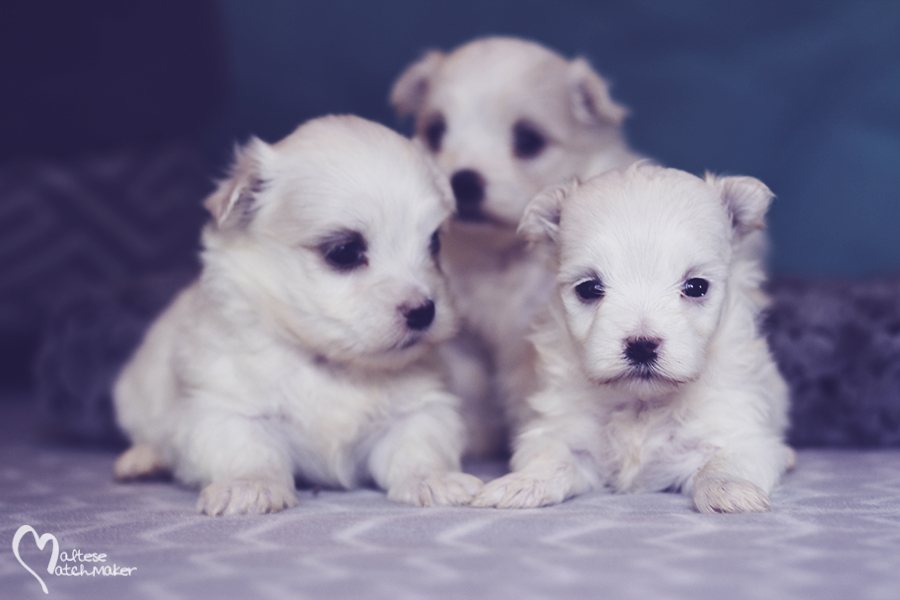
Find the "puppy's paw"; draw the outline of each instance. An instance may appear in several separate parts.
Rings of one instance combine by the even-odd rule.
[[[294,490],[273,482],[264,480],[235,480],[231,481],[211,483],[202,490],[196,506],[197,513],[214,516],[225,515],[274,513],[299,504]]]
[[[420,506],[453,506],[468,505],[481,490],[484,483],[476,477],[462,472],[449,472],[425,477],[413,477],[398,485],[391,487],[387,492],[387,497],[392,501]]]
[[[169,473],[169,469],[158,455],[150,446],[138,444],[125,451],[115,462],[113,470],[115,479],[119,481],[126,481],[158,477]]]
[[[520,472],[514,472],[488,483],[472,503],[472,506],[483,508],[532,508],[556,504],[565,500],[567,496],[565,483],[557,479],[551,478],[540,478]]]
[[[700,513],[722,513],[763,512],[771,509],[771,504],[766,493],[749,481],[723,473],[709,472],[699,475],[693,489],[693,498],[695,506]]]

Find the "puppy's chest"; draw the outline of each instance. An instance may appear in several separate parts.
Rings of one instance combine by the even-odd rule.
[[[678,488],[704,464],[712,452],[708,445],[684,426],[684,417],[671,410],[661,409],[641,409],[633,406],[608,411],[601,418],[601,450],[599,455],[602,473],[609,486],[617,492],[633,492],[656,491]]]
[[[332,454],[339,448],[356,444],[389,415],[391,408],[392,389],[379,380],[366,380],[360,377],[348,377],[322,369],[298,369],[283,380],[276,392],[278,400],[278,413],[287,426],[286,432],[297,447],[328,448]]]
[[[544,265],[543,258],[524,253],[511,253],[510,256],[495,255],[482,257],[477,263],[458,263],[453,265],[450,280],[457,306],[465,320],[478,331],[494,343],[503,343],[526,334],[535,314],[547,301],[553,288],[553,275]]]

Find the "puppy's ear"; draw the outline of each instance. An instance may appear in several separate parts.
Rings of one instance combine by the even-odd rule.
[[[765,214],[774,195],[767,186],[757,179],[745,176],[717,177],[707,172],[705,181],[719,190],[721,200],[731,216],[733,227],[738,238],[745,236],[749,232],[765,228]]]
[[[418,61],[407,68],[395,82],[390,95],[390,102],[400,117],[405,117],[417,113],[423,102],[432,77],[445,58],[445,54],[439,51],[429,51]]]
[[[254,213],[258,210],[258,196],[264,187],[265,183],[261,173],[261,166],[266,157],[271,151],[271,147],[257,138],[253,138],[242,148],[236,148],[235,159],[230,171],[228,179],[220,182],[216,190],[205,200],[204,205],[213,217],[218,228],[225,229],[247,226],[252,221]]]
[[[610,96],[608,84],[593,70],[588,62],[582,58],[577,58],[568,63],[569,79],[572,90],[572,103],[574,114],[579,121],[588,125],[601,124],[620,125],[629,112],[627,108],[615,102]]]
[[[517,233],[529,242],[534,245],[546,242],[556,243],[558,236],[562,205],[565,198],[571,195],[580,185],[578,179],[574,179],[568,183],[551,186],[538,193],[528,204],[518,226]]]

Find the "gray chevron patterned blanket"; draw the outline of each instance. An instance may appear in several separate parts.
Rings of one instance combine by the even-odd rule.
[[[723,599],[896,600],[900,586],[900,451],[806,450],[774,495],[771,513],[740,515],[700,515],[685,497],[673,494],[613,495],[589,494],[550,508],[515,511],[459,508],[420,509],[394,504],[377,491],[300,490],[300,506],[275,515],[213,518],[193,514],[196,492],[165,482],[124,485],[111,482],[113,451],[73,448],[35,441],[28,404],[0,404],[0,598],[133,599],[281,599],[285,598],[432,599]],[[487,479],[503,473],[503,465],[494,462],[469,465],[469,470]],[[53,574],[46,572],[54,546],[59,550]]]

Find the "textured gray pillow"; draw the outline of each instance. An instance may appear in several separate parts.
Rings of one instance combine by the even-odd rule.
[[[771,287],[773,302],[765,323],[772,350],[792,392],[790,441],[796,446],[865,447],[900,446],[900,277],[886,277],[866,280],[773,280]]]

